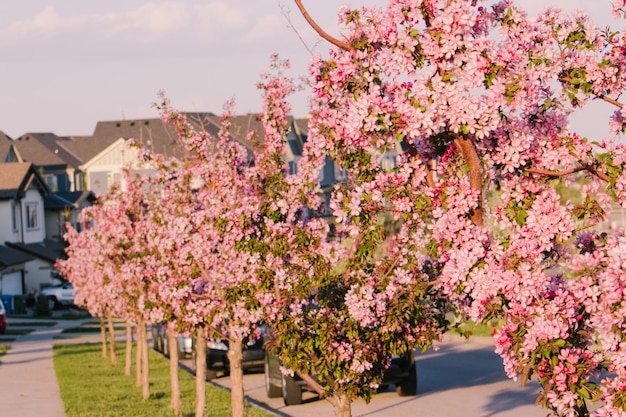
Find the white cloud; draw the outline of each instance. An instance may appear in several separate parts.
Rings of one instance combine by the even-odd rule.
[[[281,33],[286,25],[285,21],[274,15],[266,15],[258,17],[245,33],[241,39],[245,43],[253,43],[264,42],[273,39]]]
[[[75,14],[61,13],[57,7],[49,6],[29,18],[16,21],[5,27],[0,29],[0,44],[18,44],[24,40],[49,38],[68,33],[76,34],[81,37],[90,36],[107,39],[119,39],[123,37],[126,42],[138,41],[147,42],[160,40],[178,33],[194,37],[198,40],[205,41],[220,39],[225,36],[230,36],[234,39],[240,40],[243,34],[248,32],[251,27],[253,31],[264,29],[266,35],[272,32],[273,19],[264,15],[255,15],[250,7],[236,6],[223,1],[201,1],[193,3],[177,0],[162,2],[146,2],[126,11],[118,11],[113,8],[100,14],[89,13]]]
[[[3,39],[3,43],[14,43],[24,39],[30,39],[65,33],[78,31],[88,26],[90,18],[88,15],[68,17],[60,15],[52,6],[48,6],[30,19],[16,21],[5,28],[0,30],[0,39]]]
[[[213,2],[197,4],[193,6],[195,33],[201,40],[214,40],[221,32],[243,30],[250,25],[251,17],[250,11],[246,8],[233,6],[223,2]]]
[[[163,3],[147,3],[134,10],[124,13],[115,13],[107,14],[103,20],[110,23],[109,27],[104,29],[107,35],[127,35],[129,32],[138,34],[141,40],[152,40],[161,38],[188,26],[190,18],[191,12],[188,6],[180,2],[167,2]]]

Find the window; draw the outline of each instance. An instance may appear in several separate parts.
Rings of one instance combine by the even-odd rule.
[[[47,186],[50,191],[55,192],[59,191],[58,186],[57,180],[57,176],[56,175],[48,174],[49,175],[45,175],[44,179]]]
[[[27,223],[26,228],[30,230],[39,228],[38,213],[38,203],[26,203],[26,217],[27,217],[26,221]]]
[[[13,202],[11,202],[12,225],[12,229],[13,233],[18,231],[18,217],[19,219],[18,212],[18,206]]]
[[[393,170],[396,166],[396,156],[395,152],[387,152],[382,155],[381,165],[382,169],[386,172]]]
[[[334,163],[334,170],[335,180],[338,182],[344,182],[347,180],[348,176],[348,171],[345,169],[340,165],[336,163]]]

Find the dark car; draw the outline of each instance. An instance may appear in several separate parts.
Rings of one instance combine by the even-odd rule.
[[[224,340],[211,340],[207,339],[207,351],[206,358],[207,370],[206,379],[211,380],[221,376],[229,375],[230,371],[229,361],[227,356],[228,348],[228,341]],[[265,354],[263,337],[262,339],[250,340],[244,345],[242,363],[243,372],[263,372],[264,368],[264,362]],[[194,367],[195,365],[195,349],[193,349],[194,355]]]
[[[302,404],[302,398],[303,390],[312,390],[297,374],[293,376],[284,375],[280,369],[280,362],[276,356],[266,353],[264,364],[266,395],[271,398],[283,397],[285,405],[293,405]],[[390,385],[395,385],[397,393],[401,396],[412,396],[417,394],[417,372],[413,351],[402,356],[393,357],[390,366],[386,371],[380,386],[383,389]]]
[[[164,356],[169,357],[170,353],[169,341],[167,333],[167,325],[163,323],[152,325],[152,342],[154,350],[163,354]],[[178,354],[180,358],[187,358],[192,356],[192,338],[188,336],[177,336],[177,344]]]
[[[0,333],[4,333],[5,331],[8,326],[7,313],[1,299],[0,300]]]

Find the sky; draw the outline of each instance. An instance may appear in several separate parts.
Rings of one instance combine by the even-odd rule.
[[[261,95],[256,86],[260,73],[268,69],[271,54],[275,52],[292,63],[291,76],[305,76],[312,53],[324,55],[330,47],[308,27],[292,0],[119,0],[97,1],[73,0],[27,0],[0,3],[0,130],[14,139],[27,132],[51,132],[60,136],[92,134],[98,121],[159,117],[152,104],[158,99],[158,91],[164,91],[174,107],[183,111],[221,112],[224,101],[234,97],[238,113],[259,112],[261,107]],[[551,3],[568,11],[585,8],[601,28],[609,25],[622,30],[625,22],[614,20],[610,13],[610,0],[520,0],[531,14]],[[336,12],[342,4],[384,6],[387,0],[302,0],[312,17],[329,33],[339,37]],[[575,119],[586,135],[596,135],[613,108],[596,104],[595,110]],[[307,92],[292,97],[293,115],[301,118],[307,114]]]

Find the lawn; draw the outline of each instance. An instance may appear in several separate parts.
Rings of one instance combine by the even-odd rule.
[[[21,336],[26,335],[32,332],[37,329],[29,329],[31,328],[23,329],[7,328],[5,331],[4,335],[11,336]]]
[[[135,386],[135,376],[124,376],[123,353],[123,344],[119,344],[120,350],[118,357],[120,364],[112,366],[109,360],[101,357],[101,344],[54,344],[54,365],[65,410],[66,417],[122,417],[131,416],[154,417],[173,417],[170,405],[169,361],[150,349],[150,364],[151,398],[143,402],[141,388]],[[228,391],[207,385],[207,409],[206,416],[215,417],[230,417],[230,395]],[[180,374],[181,393],[184,417],[194,417],[195,385],[194,377],[181,369]],[[270,417],[274,415],[259,408],[248,405],[246,409],[246,417]]]
[[[86,327],[80,326],[82,327],[76,327],[66,328],[61,331],[62,334],[75,333],[100,333],[101,331],[100,327]],[[125,327],[115,327],[114,330],[117,331],[121,331],[125,330]]]
[[[55,321],[19,321],[21,322],[11,323],[11,326],[20,327],[51,327],[57,324],[57,322]]]

